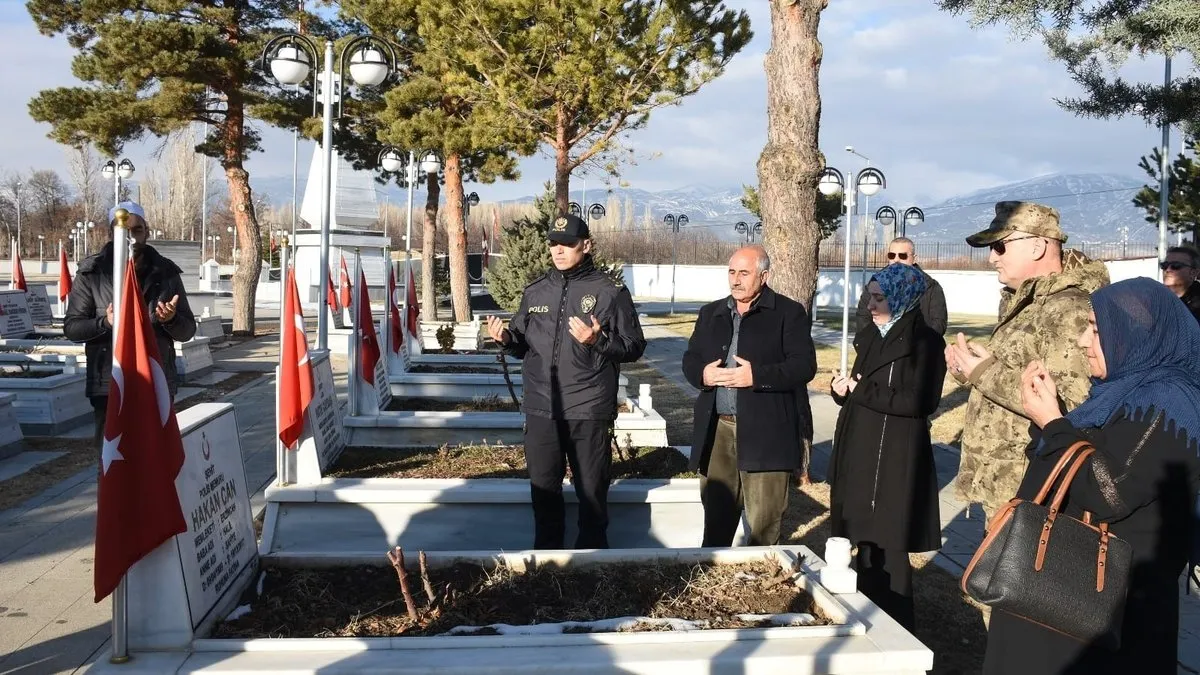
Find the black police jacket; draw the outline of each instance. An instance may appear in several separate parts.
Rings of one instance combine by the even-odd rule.
[[[113,299],[113,245],[110,241],[100,252],[81,261],[70,295],[64,321],[64,335],[75,343],[85,343],[87,370],[85,393],[88,397],[108,396],[112,362],[111,343],[111,329],[106,320],[106,309]],[[149,313],[168,386],[173,396],[178,386],[174,341],[185,342],[195,336],[196,324],[181,278],[182,271],[175,263],[147,245],[144,249],[142,262],[137,269],[138,282],[149,309],[161,302],[168,302],[174,296],[179,295],[175,316],[167,323],[158,323],[151,308]]]
[[[580,420],[614,420],[617,413],[619,364],[636,361],[644,351],[646,342],[628,289],[615,283],[594,266],[591,256],[587,256],[580,265],[563,273],[554,268],[525,288],[519,309],[508,326],[509,337],[504,347],[505,353],[523,360],[523,413],[544,418]],[[602,328],[598,340],[592,345],[582,345],[570,333],[569,319],[572,315],[590,325],[593,315]]]

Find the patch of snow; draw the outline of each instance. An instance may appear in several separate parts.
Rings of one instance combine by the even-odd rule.
[[[234,621],[250,613],[251,609],[251,605],[241,605],[236,608],[226,617],[226,621]]]
[[[804,626],[816,624],[816,620],[813,615],[806,613],[783,613],[781,614],[738,614],[735,618],[748,623],[766,623],[773,626]]]
[[[256,593],[257,596],[261,597],[263,591],[266,575],[265,571],[261,572],[257,582]]]
[[[632,631],[639,625],[665,626],[674,631],[688,631],[708,628],[708,622],[704,620],[693,621],[675,618],[656,618],[627,616],[586,622],[565,622],[528,625],[492,624],[484,626],[457,626],[440,635],[471,635],[487,629],[501,635],[550,635],[571,632],[588,632],[595,633]]]

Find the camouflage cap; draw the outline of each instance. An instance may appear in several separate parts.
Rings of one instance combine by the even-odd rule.
[[[1037,203],[1016,201],[1002,201],[995,204],[995,216],[986,230],[967,237],[966,242],[973,247],[986,247],[1005,238],[1014,232],[1020,232],[1066,242],[1067,236],[1060,227],[1060,216],[1057,209]]]

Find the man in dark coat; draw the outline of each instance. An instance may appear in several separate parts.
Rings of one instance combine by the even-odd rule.
[[[903,236],[890,241],[887,253],[887,264],[899,263],[912,266],[920,271],[924,278],[926,289],[920,301],[920,310],[926,324],[939,334],[944,335],[948,324],[947,304],[941,285],[919,266],[916,261],[915,245],[913,241]],[[872,316],[868,308],[868,300],[869,294],[864,286],[855,315],[856,320],[855,333],[872,324]]]
[[[1163,275],[1163,283],[1181,299],[1195,318],[1200,322],[1200,274],[1200,253],[1194,248],[1186,246],[1178,246],[1167,249],[1165,260],[1160,265]]]
[[[700,392],[694,408],[694,430],[691,467],[701,472],[701,497],[705,514],[703,547],[730,547],[744,507],[748,516],[750,545],[773,545],[778,542],[792,471],[800,466],[801,456],[797,397],[807,397],[806,384],[814,378],[817,369],[809,315],[804,306],[768,288],[770,258],[760,245],[738,249],[729,261],[730,296],[702,306],[683,359],[683,374]]]
[[[570,463],[579,504],[579,529],[574,548],[607,548],[607,495],[610,483],[612,430],[619,403],[617,399],[620,364],[638,360],[647,345],[629,291],[596,268],[591,255],[593,243],[586,222],[572,214],[556,218],[548,233],[553,268],[525,288],[519,307],[506,329],[499,317],[487,316],[488,334],[510,355],[523,360],[525,430],[524,449],[530,480],[535,526],[534,549],[564,549],[565,515],[562,487],[566,466],[564,459]]]
[[[85,390],[94,410],[96,448],[102,443],[108,400],[112,359],[113,281],[114,252],[111,240],[100,252],[81,261],[69,298],[64,320],[64,335],[73,342],[85,343],[87,370]],[[150,317],[171,395],[176,393],[178,385],[174,343],[190,340],[196,332],[195,318],[188,303],[179,267],[146,243],[149,232],[142,207],[134,202],[121,202],[109,212],[110,225],[114,220],[117,207],[129,211],[128,232],[136,273],[143,298],[150,310]]]

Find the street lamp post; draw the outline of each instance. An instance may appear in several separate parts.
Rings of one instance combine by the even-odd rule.
[[[120,160],[119,163],[114,160],[109,160],[101,169],[103,175],[113,180],[114,188],[114,206],[120,202],[120,189],[121,181],[131,178],[135,171],[135,167],[128,158]]]
[[[672,241],[672,277],[670,307],[670,314],[674,315],[674,309],[676,289],[677,238],[680,228],[688,224],[689,220],[687,216],[682,214],[677,215],[669,214],[664,217],[664,221],[671,229],[673,234]]]
[[[330,39],[324,42],[322,73],[317,74],[312,67],[321,51],[311,38],[295,33],[285,33],[268,41],[262,53],[261,68],[283,85],[297,85],[305,82],[312,72],[314,94],[320,89],[323,107],[322,130],[323,169],[321,182],[320,293],[324,293],[329,281],[329,264],[332,199],[333,129],[335,95],[338,106],[337,117],[341,119],[345,95],[340,84],[346,81],[346,69],[349,64],[350,76],[359,86],[375,86],[381,84],[396,70],[397,56],[395,49],[386,41],[371,35],[361,35],[347,42],[342,49],[339,74],[334,75],[334,44]],[[317,349],[328,350],[328,311],[318,311]]]
[[[19,179],[16,184],[16,207],[17,229],[17,250],[19,251],[21,241],[22,219],[22,209],[21,192],[22,183]]]
[[[754,243],[756,236],[760,235],[762,230],[762,221],[756,221],[752,226],[744,221],[740,221],[735,224],[735,231],[746,237],[746,243]]]
[[[844,193],[844,212],[845,216],[844,243],[843,309],[841,358],[841,371],[846,376],[848,355],[850,291],[850,217],[859,192],[867,196],[871,196],[886,188],[886,180],[884,175],[879,169],[867,167],[859,171],[857,175],[851,174],[853,180],[848,183],[845,176],[838,170],[829,166],[822,174],[818,183],[818,190],[827,196],[840,193]]]
[[[877,210],[875,217],[876,221],[886,228],[891,227],[898,222],[900,226],[900,237],[907,237],[907,227],[912,226],[916,227],[924,222],[925,217],[922,209],[914,206],[909,207],[899,214],[890,206],[884,206]]]
[[[400,183],[407,188],[407,208],[406,229],[404,237],[405,256],[404,275],[405,292],[402,299],[402,316],[407,323],[408,311],[408,286],[410,277],[414,190],[417,183],[425,176],[436,175],[440,172],[442,165],[441,158],[433,151],[402,151],[393,147],[387,147],[382,150],[378,158],[378,163],[384,174],[404,173]],[[410,335],[406,330],[404,333],[406,342]]]

